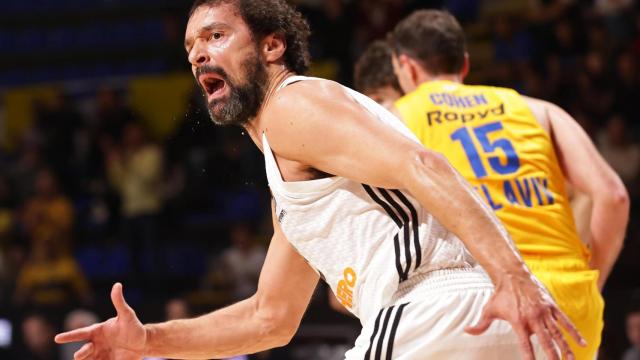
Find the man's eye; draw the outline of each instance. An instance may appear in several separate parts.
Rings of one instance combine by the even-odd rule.
[[[222,34],[218,32],[215,32],[211,34],[210,38],[213,39],[217,40],[221,38],[222,36]]]

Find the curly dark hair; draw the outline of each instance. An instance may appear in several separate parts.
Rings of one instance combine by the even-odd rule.
[[[466,49],[466,43],[463,29],[454,17],[446,11],[434,10],[418,10],[399,22],[387,38],[395,54],[405,54],[417,60],[424,66],[426,70],[435,75],[456,73],[461,70],[464,65]]]
[[[196,0],[189,13],[189,18],[201,6],[215,6],[221,3],[227,3],[234,4],[239,11],[240,15],[251,31],[253,37],[256,42],[260,41],[263,37],[273,33],[277,33],[284,37],[287,46],[284,56],[285,64],[289,69],[298,74],[304,74],[308,69],[310,63],[309,44],[310,28],[303,16],[284,0]]]
[[[369,92],[383,87],[390,86],[400,93],[402,93],[398,80],[394,72],[392,62],[392,51],[388,44],[382,40],[376,40],[365,50],[358,60],[355,66],[354,77],[355,89],[361,92]]]

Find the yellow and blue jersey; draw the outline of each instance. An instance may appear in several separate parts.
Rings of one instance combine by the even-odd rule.
[[[434,81],[423,84],[415,91],[398,100],[395,105],[409,127],[426,147],[444,154],[451,163],[472,185],[496,213],[508,230],[523,256],[575,256],[587,260],[590,253],[579,239],[565,188],[565,181],[554,150],[552,139],[535,118],[524,99],[514,90],[495,87],[466,85],[448,81]]]
[[[408,126],[426,147],[442,153],[459,172],[465,177],[493,210],[506,227],[530,269],[548,288],[560,307],[577,327],[589,344],[584,348],[570,342],[577,360],[591,360],[595,358],[600,341],[604,303],[597,286],[598,271],[589,269],[590,252],[579,239],[565,188],[565,180],[555,153],[552,139],[535,118],[524,99],[515,90],[485,86],[472,86],[446,81],[436,81],[423,84],[415,91],[399,99],[395,105]]]

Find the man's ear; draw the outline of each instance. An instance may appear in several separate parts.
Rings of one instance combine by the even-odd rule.
[[[464,55],[464,60],[463,67],[462,67],[460,75],[462,80],[464,80],[468,74],[470,70],[470,58],[468,53],[466,51]]]
[[[403,67],[408,80],[410,81],[410,85],[415,88],[419,85],[419,80],[420,64],[415,60],[411,57],[405,54],[401,54],[398,58],[399,62]]]
[[[280,61],[284,56],[286,49],[286,40],[282,35],[274,33],[266,36],[261,43],[261,48],[262,54],[267,63],[271,63]]]

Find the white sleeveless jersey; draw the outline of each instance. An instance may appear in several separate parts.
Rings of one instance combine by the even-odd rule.
[[[391,303],[400,284],[413,276],[440,269],[476,267],[476,263],[461,241],[441,225],[407,191],[376,188],[341,177],[334,177],[305,181],[287,182],[283,180],[265,134],[262,135],[266,169],[270,188],[276,204],[275,208],[277,219],[288,240],[329,285],[340,302],[363,321],[383,307]],[[371,99],[351,89],[344,87],[345,92],[378,120],[389,126],[389,131],[397,131],[417,142],[419,142],[398,118]],[[297,81],[308,80],[328,80],[295,76],[285,80],[279,89]]]

